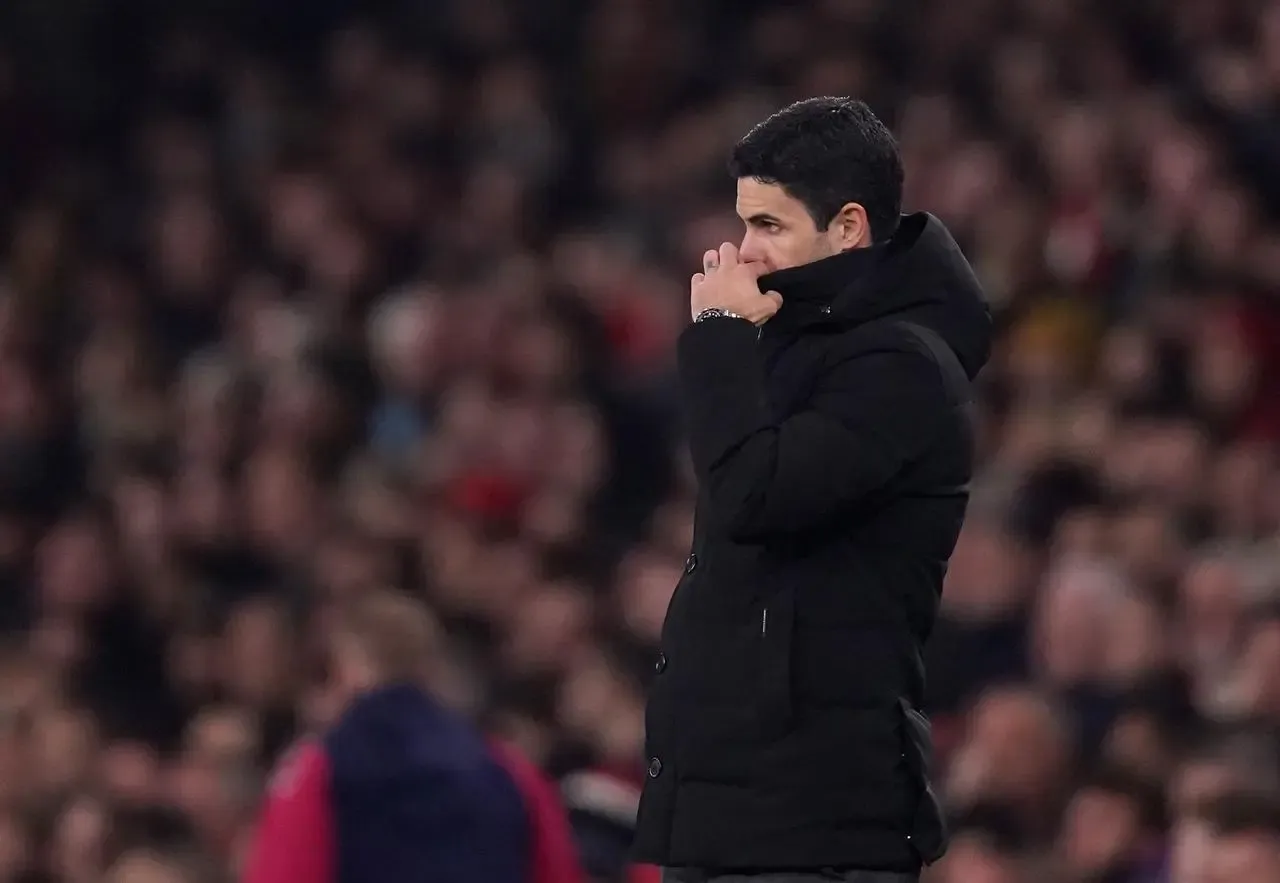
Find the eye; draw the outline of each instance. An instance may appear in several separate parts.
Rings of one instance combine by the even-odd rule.
[[[755,216],[746,220],[747,228],[757,230],[772,235],[781,232],[783,228],[778,220],[767,216]]]

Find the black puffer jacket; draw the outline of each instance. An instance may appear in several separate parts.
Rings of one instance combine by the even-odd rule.
[[[890,242],[766,276],[759,285],[782,293],[785,305],[761,333],[740,319],[714,319],[688,327],[679,342],[679,371],[693,459],[700,486],[694,545],[669,609],[647,717],[649,778],[641,806],[635,850],[637,859],[669,866],[746,869],[838,867],[910,870],[940,855],[946,840],[928,781],[928,726],[919,712],[925,680],[920,654],[938,608],[943,576],[965,514],[974,447],[968,384],[988,358],[991,321],[977,280],[949,233],[934,216],[907,215]]]

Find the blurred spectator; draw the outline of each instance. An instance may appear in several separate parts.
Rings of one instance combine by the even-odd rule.
[[[1165,829],[1164,798],[1158,784],[1121,770],[1102,773],[1087,781],[1078,789],[1066,808],[1056,856],[1067,875],[1073,879],[1093,881],[1155,881],[1162,868],[1162,837]]]
[[[515,749],[490,745],[465,719],[441,706],[429,686],[440,677],[438,628],[425,609],[409,597],[378,590],[344,605],[335,625],[332,654],[336,718],[318,741],[300,744],[275,774],[243,873],[249,883],[289,880],[298,883],[349,883],[418,877],[424,868],[445,878],[540,883],[576,883],[580,876],[568,823],[552,785]],[[203,817],[187,805],[188,813],[199,821]]]

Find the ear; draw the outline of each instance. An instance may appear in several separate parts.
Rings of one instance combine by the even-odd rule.
[[[837,250],[842,251],[871,246],[873,240],[870,225],[865,208],[860,204],[851,202],[844,205],[835,215],[828,227],[828,233],[832,238]]]

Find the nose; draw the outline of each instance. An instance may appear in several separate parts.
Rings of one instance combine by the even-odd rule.
[[[741,261],[746,262],[764,261],[765,255],[759,241],[759,237],[753,231],[749,230],[744,235],[739,250],[739,257]]]

